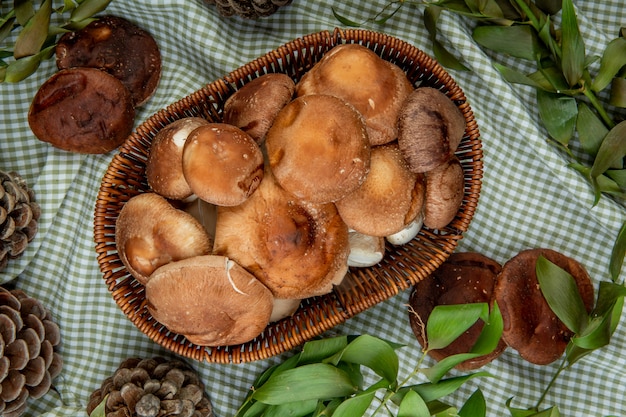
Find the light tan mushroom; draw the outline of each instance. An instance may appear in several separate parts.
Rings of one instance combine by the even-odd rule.
[[[315,203],[325,203],[339,200],[360,186],[366,178],[370,161],[370,147],[362,116],[348,103],[338,98],[328,95],[308,95],[295,99],[282,109],[276,118],[266,137],[266,145],[270,167],[279,184],[295,197]]]
[[[348,259],[348,266],[353,267],[369,267],[377,264],[383,259],[385,251],[385,239],[382,237],[370,236],[351,230],[349,233],[349,239],[350,251]]]
[[[148,184],[153,191],[167,198],[178,200],[183,200],[191,197],[193,193],[183,174],[182,163],[183,148],[189,134],[198,127],[209,124],[208,120],[198,117],[187,117],[175,121],[161,129],[155,136],[150,148],[145,173]]]
[[[273,308],[270,319],[270,322],[275,322],[291,316],[296,312],[299,307],[301,303],[301,299],[286,299],[274,298],[274,303]]]
[[[269,73],[261,76],[247,83],[228,98],[224,105],[223,122],[237,126],[252,137],[259,145],[265,141],[265,136],[277,114],[293,97],[295,90],[295,83],[290,77],[282,73]]]
[[[367,235],[384,237],[393,234],[402,230],[416,218],[422,209],[424,198],[424,190],[423,175],[413,173],[409,171],[395,142],[388,144],[371,148],[370,171],[364,183],[356,190],[335,203],[342,218],[350,228]]]
[[[349,253],[348,228],[341,219],[332,203],[314,204],[295,199],[276,184],[270,171],[266,173],[260,187],[245,203],[235,207],[218,207],[214,253],[231,258],[251,272],[270,289],[276,298],[287,299],[301,299],[330,292],[334,284],[342,279],[347,270],[347,258]]]
[[[146,284],[150,278],[151,274],[159,267],[170,262],[194,256],[211,253],[212,241],[204,228],[189,214],[175,208],[163,197],[155,193],[142,193],[133,197],[124,204],[116,221],[116,230],[115,235],[116,245],[120,259],[129,272],[142,284]]]
[[[194,130],[188,137],[184,146],[182,163],[184,176],[191,189],[199,198],[216,205],[232,206],[240,204],[248,198],[256,189],[260,183],[263,176],[263,155],[258,145],[250,136],[237,127],[223,123],[211,123]]]
[[[463,114],[450,98],[439,90],[431,87],[419,87],[412,92],[404,103],[398,119],[398,141],[400,149],[410,168],[413,172],[422,173],[432,170],[452,157],[464,135],[465,127],[465,120]]]
[[[426,187],[424,209],[424,225],[433,229],[440,229],[445,227],[453,220],[462,204],[464,193],[464,174],[462,166],[458,158],[454,157],[440,166],[426,174]]]
[[[352,104],[365,118],[369,140],[372,145],[381,145],[397,139],[397,127],[396,123],[401,106],[413,88],[406,75],[399,67],[380,57],[366,47],[358,44],[343,44],[333,48],[309,71],[302,78],[296,87],[297,95],[302,96],[308,94],[330,94],[341,98]]]
[[[170,263],[157,269],[146,286],[146,297],[149,311],[155,319],[173,332],[183,335],[192,343],[205,346],[224,346],[244,343],[259,335],[269,322],[273,306],[273,298],[270,291],[252,275],[234,261],[222,256],[204,255]]]

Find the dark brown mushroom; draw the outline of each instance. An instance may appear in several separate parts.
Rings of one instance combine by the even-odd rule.
[[[592,282],[585,268],[572,258],[550,249],[539,248],[522,251],[505,263],[498,279],[494,294],[501,311],[504,324],[503,338],[509,346],[518,351],[521,357],[532,363],[541,365],[552,363],[562,355],[573,334],[560,320],[550,308],[541,291],[536,274],[536,260],[541,256],[568,272],[575,280],[587,312],[591,311],[594,301],[594,292]]]
[[[64,69],[76,67],[89,67],[104,70],[120,80],[130,90],[134,106],[141,106],[152,96],[158,84],[161,73],[161,56],[157,43],[148,32],[127,20],[117,16],[104,16],[97,19],[78,31],[66,33],[60,38],[55,50],[56,56],[56,62],[59,69]]]
[[[106,72],[92,68],[72,68],[57,72],[40,87],[33,100],[28,115],[28,121],[31,129],[37,138],[58,148],[72,152],[90,154],[106,153],[120,146],[131,132],[134,124],[135,112],[129,90],[116,78]]]
[[[427,341],[425,335],[425,326],[432,311],[437,305],[451,305],[473,303],[492,303],[496,278],[502,267],[499,263],[479,253],[469,252],[465,253],[453,253],[433,274],[414,285],[409,301],[411,309],[409,317],[411,327],[421,346],[427,346]],[[455,354],[468,353],[476,342],[484,326],[483,321],[478,321],[446,348],[429,350],[429,355],[438,361]],[[460,370],[469,370],[478,368],[490,362],[500,355],[506,348],[506,343],[502,339],[493,352],[479,357],[467,360],[455,367]]]
[[[463,168],[458,158],[452,157],[441,165],[425,174],[424,220],[423,221],[424,225],[432,229],[441,229],[445,227],[454,219],[462,204],[464,196],[464,173]]]

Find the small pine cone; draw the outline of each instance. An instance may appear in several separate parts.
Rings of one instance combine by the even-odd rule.
[[[0,170],[0,271],[6,267],[8,260],[19,257],[34,237],[38,229],[38,220],[41,214],[39,205],[35,202],[34,193],[27,186],[24,180],[17,174],[13,172],[7,173]]]
[[[22,415],[26,407],[26,402],[28,398],[38,399],[49,391],[53,379],[60,373],[62,366],[62,358],[54,349],[60,344],[61,339],[59,327],[51,318],[49,313],[39,301],[28,296],[21,290],[9,290],[0,286],[0,414],[4,417],[16,417]]]
[[[214,417],[211,403],[205,393],[203,384],[196,373],[181,361],[175,360],[168,361],[160,357],[149,359],[130,358],[124,361],[118,368],[113,375],[104,380],[100,388],[91,394],[87,407],[87,414],[90,415],[96,407],[105,401],[105,417],[159,417],[163,416],[190,417]]]
[[[248,19],[254,19],[268,16],[276,12],[278,8],[290,4],[292,0],[204,0],[206,4],[216,5],[216,7],[219,13],[224,16],[231,16],[236,15]]]

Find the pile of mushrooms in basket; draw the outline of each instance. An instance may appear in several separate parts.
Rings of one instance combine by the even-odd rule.
[[[132,197],[122,208],[116,223],[116,244],[121,260],[134,278],[144,285],[148,309],[157,321],[195,344],[205,346],[237,345],[254,339],[271,323],[293,314],[303,299],[328,293],[341,282],[350,267],[365,267],[377,264],[384,257],[385,239],[392,245],[403,245],[415,237],[423,225],[439,230],[451,222],[462,203],[464,185],[463,170],[454,153],[465,132],[465,118],[452,101],[438,89],[412,86],[402,69],[383,59],[362,45],[350,44],[336,46],[296,83],[285,74],[267,73],[240,87],[224,104],[223,121],[216,123],[190,116],[171,123],[158,132],[151,145],[146,166],[146,178],[151,190]]]

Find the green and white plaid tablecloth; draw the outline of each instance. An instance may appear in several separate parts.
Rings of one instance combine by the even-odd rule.
[[[42,210],[40,230],[24,255],[0,273],[0,282],[13,281],[31,296],[39,298],[50,310],[62,329],[63,370],[48,395],[31,403],[27,415],[82,416],[90,393],[127,358],[169,354],[136,329],[118,308],[104,284],[95,255],[93,235],[94,205],[100,182],[113,154],[89,156],[65,153],[39,141],[32,135],[27,123],[28,107],[37,89],[57,69],[50,59],[31,77],[18,84],[0,84],[0,169],[18,171],[34,189]],[[444,13],[441,18],[441,37],[472,71],[451,73],[466,94],[479,125],[484,149],[484,180],[478,210],[458,250],[478,251],[503,263],[525,248],[540,247],[555,249],[582,262],[596,282],[608,279],[608,262],[613,242],[626,214],[626,209],[606,198],[592,208],[593,197],[585,180],[565,165],[565,160],[546,140],[546,133],[539,123],[531,91],[507,84],[492,66],[493,60],[471,40],[472,22]],[[346,2],[296,0],[272,16],[256,21],[222,17],[200,0],[154,0],[128,1],[114,0],[106,12],[129,18],[153,34],[162,50],[163,74],[156,95],[137,113],[137,125],[158,110],[266,52],[301,35],[334,28],[340,23],[333,17],[331,6],[357,22],[374,16],[388,1]],[[559,378],[543,404],[559,406],[563,415],[576,416],[626,415],[626,376],[626,321],[619,326],[611,345],[589,356]],[[479,385],[488,401],[488,416],[507,416],[505,402],[513,396],[513,406],[532,406],[553,374],[557,364],[540,367],[526,363],[510,348],[501,357],[484,368],[495,376],[473,380],[447,401],[460,405]],[[420,348],[409,327],[406,304],[408,293],[402,293],[332,330],[328,335],[366,333],[408,345],[399,351],[403,377],[413,369]],[[221,365],[194,362],[190,363],[201,375],[218,417],[232,417],[256,376],[279,358],[249,364]],[[576,1],[588,54],[598,54],[626,23],[626,8],[621,0]],[[401,38],[430,53],[430,43],[422,19],[423,6],[406,7],[386,24],[365,27]]]

